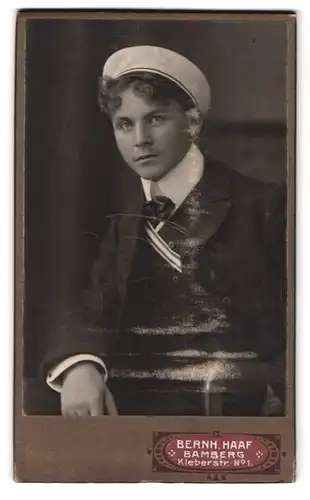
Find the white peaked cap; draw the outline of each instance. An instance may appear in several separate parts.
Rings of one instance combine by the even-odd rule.
[[[110,56],[106,62],[103,69],[103,75],[115,79],[128,74],[140,72],[145,72],[160,75],[170,80],[176,84],[189,95],[202,114],[206,114],[210,106],[210,86],[205,76],[199,68],[189,60],[180,54],[165,48],[154,46],[131,46],[117,51]]]

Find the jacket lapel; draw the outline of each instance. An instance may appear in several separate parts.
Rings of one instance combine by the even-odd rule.
[[[198,184],[192,191],[171,219],[170,224],[166,224],[160,232],[161,236],[175,248],[182,258],[184,254],[194,247],[204,245],[217,231],[226,217],[231,207],[232,187],[232,173],[219,162],[217,162],[207,157],[205,160],[205,167],[204,174],[201,180]]]
[[[206,159],[205,164],[205,169],[204,174],[200,182],[190,194],[186,202],[191,215],[191,221],[189,231],[191,237],[197,238],[204,244],[216,233],[226,217],[231,207],[232,189],[232,174],[230,170],[223,166],[220,162],[216,162]]]

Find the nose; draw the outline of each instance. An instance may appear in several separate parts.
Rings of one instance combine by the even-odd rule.
[[[135,143],[136,147],[139,147],[152,143],[152,138],[150,134],[150,131],[148,127],[145,123],[138,123],[137,125],[136,123],[135,134]]]

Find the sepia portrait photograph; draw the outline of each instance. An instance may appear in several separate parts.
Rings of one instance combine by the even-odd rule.
[[[293,328],[288,316],[288,303],[292,303],[293,286],[289,250],[288,225],[292,215],[293,178],[294,66],[289,45],[293,43],[292,16],[252,14],[248,16],[185,14],[120,14],[21,14],[19,62],[23,83],[23,111],[17,117],[23,130],[19,156],[23,165],[19,180],[23,194],[23,236],[19,262],[23,272],[21,328],[18,334],[18,391],[23,416],[58,416],[60,421],[86,424],[99,416],[121,428],[127,417],[204,417],[237,417],[275,419],[288,416],[288,359],[292,370]]]

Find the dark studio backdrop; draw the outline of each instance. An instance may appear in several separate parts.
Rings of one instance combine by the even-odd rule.
[[[199,21],[172,21],[167,14],[167,21],[133,20],[86,21],[80,20],[33,20],[27,23],[25,80],[26,84],[26,207],[25,270],[26,276],[24,341],[25,355],[24,373],[27,379],[38,376],[39,366],[45,347],[46,333],[58,319],[66,308],[77,300],[86,282],[90,264],[98,248],[99,239],[106,227],[106,214],[113,210],[119,177],[126,170],[121,163],[108,119],[100,113],[97,101],[97,84],[103,64],[112,52],[129,45],[150,44],[160,45],[178,51],[196,63],[206,74],[212,89],[212,108],[208,115],[201,140],[202,149],[208,149],[212,155],[227,162],[231,167],[246,174],[269,182],[280,183],[285,182],[286,158],[286,26],[284,22],[256,21],[237,22]]]

